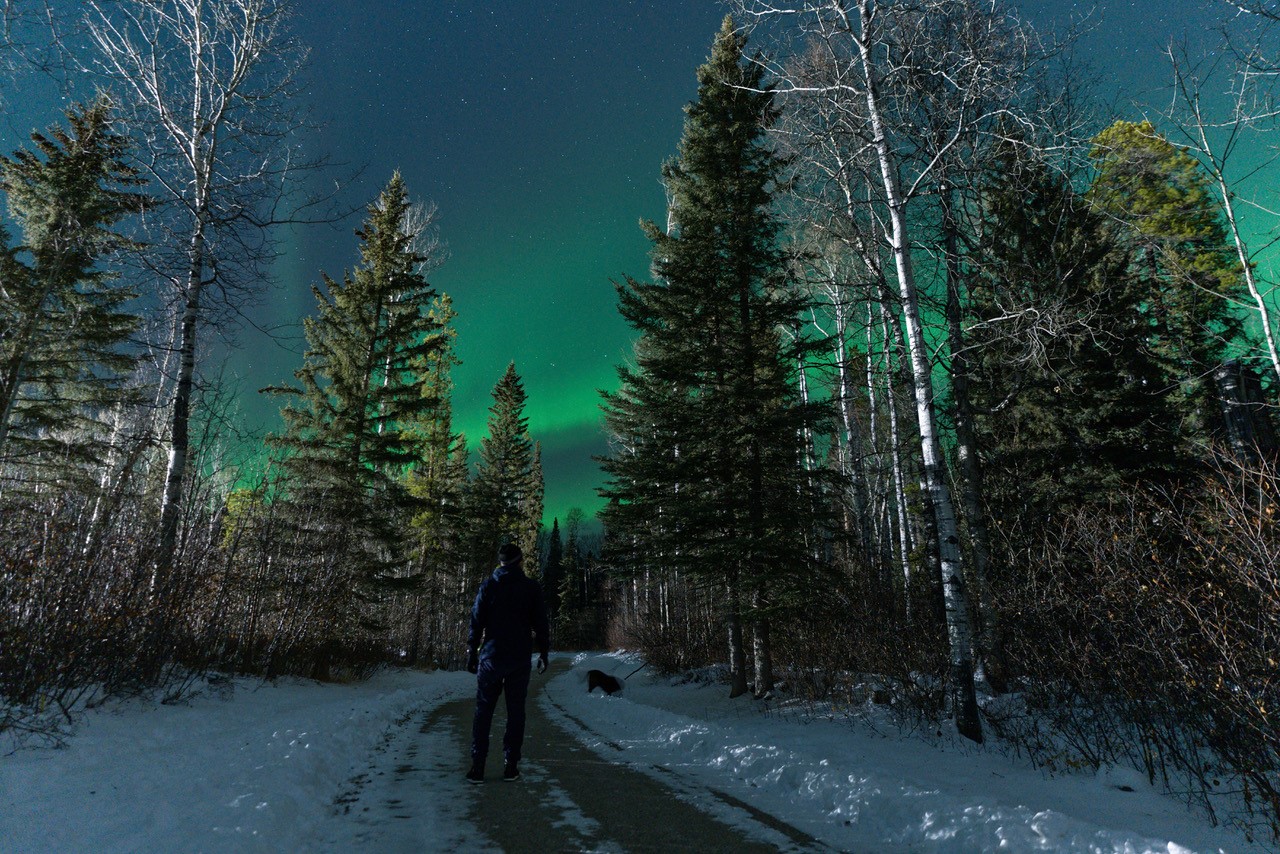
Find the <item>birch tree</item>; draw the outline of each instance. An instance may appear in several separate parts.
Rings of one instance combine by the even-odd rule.
[[[1274,263],[1268,260],[1277,240],[1248,227],[1249,219],[1280,217],[1274,202],[1259,198],[1260,193],[1243,189],[1276,160],[1275,148],[1256,145],[1280,116],[1276,87],[1277,61],[1265,53],[1265,41],[1280,23],[1280,12],[1261,3],[1227,2],[1261,25],[1247,34],[1232,33],[1226,49],[1205,60],[1194,60],[1185,46],[1171,45],[1166,52],[1172,74],[1172,97],[1164,117],[1176,139],[1194,157],[1205,172],[1240,267],[1247,300],[1224,294],[1214,295],[1228,300],[1238,309],[1256,316],[1266,359],[1276,379],[1280,382],[1280,334],[1273,313],[1277,284]],[[1260,150],[1270,151],[1262,161],[1256,159]]]
[[[287,176],[301,167],[289,135],[299,124],[287,103],[301,54],[286,30],[291,0],[85,0],[83,26],[94,53],[86,68],[104,76],[120,98],[130,128],[141,138],[141,165],[168,207],[152,224],[164,230],[150,259],[174,315],[172,385],[165,404],[167,457],[159,524],[160,565],[171,563],[177,546],[191,444],[190,426],[200,342],[215,323],[211,296],[233,310],[242,308],[248,292],[266,278],[265,268],[272,255],[268,228],[276,217]]]
[[[940,578],[945,604],[954,710],[959,730],[974,741],[983,739],[973,684],[973,640],[956,512],[945,468],[935,398],[932,351],[925,328],[921,282],[914,251],[934,236],[921,228],[922,215],[936,209],[939,184],[957,185],[973,170],[972,163],[1006,123],[1020,121],[1019,100],[1032,79],[1041,46],[997,3],[904,0],[878,3],[871,0],[805,0],[785,6],[764,0],[743,0],[744,11],[763,26],[777,26],[798,47],[772,68],[782,81],[777,91],[792,98],[825,100],[837,120],[817,129],[818,146],[841,157],[830,173],[850,182],[848,170],[857,169],[875,193],[868,202],[876,232],[861,232],[883,245],[909,361],[925,492],[937,532]]]

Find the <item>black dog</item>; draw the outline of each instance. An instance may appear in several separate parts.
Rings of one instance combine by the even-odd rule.
[[[592,669],[588,671],[588,693],[592,693],[599,686],[606,694],[611,695],[616,692],[621,691],[623,686],[620,680],[616,677],[597,669]]]
[[[614,676],[597,669],[590,669],[588,673],[588,694],[600,687],[608,696],[623,690],[625,680]],[[625,677],[629,678],[647,665],[647,662],[642,664]]]

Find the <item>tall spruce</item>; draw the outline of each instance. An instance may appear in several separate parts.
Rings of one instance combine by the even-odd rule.
[[[499,546],[508,541],[517,543],[528,557],[536,556],[537,538],[541,522],[544,489],[539,447],[530,436],[524,410],[527,397],[513,361],[492,391],[493,403],[489,409],[488,435],[481,440],[479,458],[472,484],[470,523],[473,529],[475,563],[482,568],[491,564]]]
[[[1129,266],[1129,255],[1106,217],[1071,188],[1068,179],[1045,165],[1010,156],[987,185],[982,236],[983,275],[976,277],[973,304],[973,340],[978,366],[974,390],[982,433],[983,456],[995,462],[986,494],[995,522],[1005,533],[1022,529],[1035,538],[1042,524],[1059,525],[1061,513],[1086,505],[1102,506],[1138,484],[1165,483],[1179,468],[1174,429],[1177,421],[1166,383],[1163,363],[1149,341],[1148,286]]]
[[[1240,264],[1206,174],[1194,157],[1159,134],[1149,121],[1134,123],[1120,120],[1093,138],[1090,154],[1096,170],[1089,197],[1101,211],[1116,221],[1119,236],[1129,249],[1132,275],[1146,287],[1143,302],[1150,350],[1163,361],[1175,402],[1182,408],[1183,439],[1203,442],[1210,434],[1209,425],[1216,421],[1217,403],[1212,398],[1211,374],[1240,330],[1238,311],[1232,304],[1245,294]]]
[[[308,345],[303,366],[294,374],[300,385],[265,390],[294,397],[282,411],[287,431],[271,441],[285,453],[287,515],[301,531],[304,550],[342,556],[343,576],[333,589],[323,592],[322,642],[332,648],[320,657],[322,669],[344,651],[343,644],[376,644],[379,594],[413,581],[408,571],[412,515],[422,508],[408,485],[408,472],[423,462],[422,422],[439,417],[446,388],[429,385],[439,379],[429,367],[447,353],[451,339],[437,295],[422,273],[428,258],[416,252],[410,214],[412,207],[402,179],[397,173],[370,207],[363,227],[359,231],[361,264],[339,282],[325,275],[322,287],[313,287],[318,314],[303,321]]]
[[[421,378],[420,389],[426,406],[409,419],[407,437],[416,448],[418,457],[408,477],[408,488],[419,504],[413,520],[419,563],[425,569],[443,570],[454,563],[458,555],[463,528],[462,500],[467,480],[466,448],[465,437],[453,432],[451,369],[458,361],[453,348],[454,331],[450,325],[455,314],[447,295],[436,300],[432,311],[441,327],[438,348],[424,355],[415,368]]]
[[[639,334],[634,367],[620,367],[621,390],[605,396],[605,414],[615,447],[603,464],[608,477],[604,518],[614,544],[626,544],[612,559],[622,569],[686,570],[722,592],[734,697],[747,690],[744,620],[755,630],[755,689],[762,694],[772,688],[769,616],[790,602],[813,559],[806,537],[813,527],[812,474],[805,470],[802,436],[815,411],[800,400],[796,372],[813,343],[785,333],[806,304],[790,277],[772,201],[783,164],[764,137],[777,112],[759,66],[744,55],[746,39],[726,16],[706,64],[698,70],[698,99],[689,105],[678,157],[662,169],[671,202],[668,230],[646,221],[642,226],[653,243],[653,282],[627,281],[618,288],[620,313]]]
[[[139,318],[125,307],[136,294],[102,263],[113,252],[131,244],[113,227],[145,206],[145,197],[135,190],[144,183],[126,162],[131,142],[110,130],[111,101],[103,95],[91,104],[66,110],[67,126],[32,134],[34,150],[19,149],[11,158],[0,158],[0,187],[7,193],[9,212],[22,231],[22,244],[9,249],[5,232],[0,231],[0,435],[0,460],[71,460],[75,466],[93,461],[102,449],[99,415],[125,398],[124,382],[136,362],[127,345]]]
[[[585,515],[579,507],[569,509],[566,519],[566,538],[562,556],[562,571],[557,598],[558,617],[557,633],[567,635],[564,629],[578,622],[579,613],[585,608],[588,601],[588,591],[589,582],[586,576],[586,568],[580,540],[582,526]]]

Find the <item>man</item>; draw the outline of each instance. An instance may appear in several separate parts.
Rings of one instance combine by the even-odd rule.
[[[535,640],[538,648],[538,672],[543,673],[547,666],[549,647],[548,617],[543,592],[539,583],[523,574],[523,553],[516,544],[506,543],[498,551],[500,566],[482,584],[473,606],[468,641],[468,671],[477,674],[477,700],[473,723],[471,754],[472,766],[465,778],[472,783],[482,783],[489,744],[490,728],[499,694],[506,693],[507,723],[503,741],[505,781],[516,781],[520,776],[518,768],[525,725],[525,705],[531,673],[531,656]]]

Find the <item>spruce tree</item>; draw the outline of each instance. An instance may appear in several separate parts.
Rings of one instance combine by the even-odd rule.
[[[1071,188],[1068,179],[1043,164],[1009,155],[987,184],[983,228],[979,240],[982,274],[974,278],[972,339],[977,365],[973,391],[980,417],[982,455],[989,460],[987,497],[995,524],[1007,531],[1054,522],[1060,512],[1088,505],[1101,506],[1138,484],[1167,483],[1180,466],[1174,427],[1177,421],[1165,380],[1164,360],[1151,348],[1146,281],[1134,274],[1128,254],[1106,217]]]
[[[10,158],[0,158],[0,186],[7,194],[10,213],[22,232],[22,245],[9,248],[7,234],[0,230],[0,400],[0,460],[69,459],[78,465],[95,460],[102,449],[98,415],[126,398],[124,383],[137,361],[127,346],[139,318],[125,306],[136,294],[120,284],[118,273],[103,267],[103,261],[114,252],[133,244],[112,227],[146,205],[137,172],[126,164],[130,141],[110,130],[111,103],[104,95],[88,106],[72,106],[66,113],[68,126],[32,134],[35,151],[20,149]]]
[[[1094,137],[1090,154],[1096,168],[1089,199],[1116,223],[1117,234],[1129,249],[1132,275],[1145,286],[1142,302],[1150,350],[1165,363],[1166,382],[1175,388],[1174,401],[1183,409],[1184,439],[1204,442],[1218,413],[1210,378],[1232,340],[1239,334],[1240,320],[1231,302],[1244,293],[1238,258],[1213,197],[1208,178],[1192,155],[1162,137],[1148,121],[1136,123],[1120,120]]]
[[[769,615],[801,589],[811,552],[813,474],[804,469],[801,435],[815,413],[800,400],[795,371],[814,344],[783,335],[806,305],[788,275],[788,259],[781,245],[772,201],[783,163],[764,138],[777,112],[759,66],[744,56],[746,40],[726,17],[706,64],[698,70],[698,98],[689,107],[677,158],[664,167],[663,176],[671,201],[669,230],[644,222],[644,230],[653,243],[653,282],[627,281],[618,288],[620,313],[639,334],[634,367],[620,367],[621,390],[605,396],[605,418],[614,438],[614,451],[602,462],[609,479],[602,493],[609,503],[602,515],[614,544],[626,544],[611,555],[616,566],[638,570],[646,566],[688,571],[724,592],[734,696],[747,688],[741,620],[749,607],[758,638],[767,635]],[[757,645],[757,692],[769,691],[768,647]]]
[[[410,420],[407,437],[416,449],[417,459],[408,475],[407,486],[418,505],[412,522],[418,566],[425,572],[448,573],[461,561],[465,522],[462,504],[468,476],[466,441],[464,437],[453,432],[451,368],[458,363],[453,347],[454,331],[450,325],[454,315],[448,296],[440,296],[435,303],[432,313],[442,329],[439,348],[425,355],[415,367],[421,379],[421,394],[428,405]]]
[[[492,391],[493,403],[489,409],[488,435],[481,440],[479,458],[471,488],[470,522],[473,532],[473,556],[478,569],[491,566],[499,546],[508,541],[518,544],[529,560],[536,554],[537,538],[543,507],[543,483],[539,448],[530,436],[524,410],[527,397],[513,361]]]
[[[562,632],[578,623],[578,615],[586,606],[587,580],[585,574],[585,564],[580,545],[580,533],[584,514],[581,508],[570,508],[566,520],[566,540],[562,558],[562,573],[558,591],[558,606],[559,612],[558,631]]]
[[[440,419],[447,387],[439,384],[439,368],[448,358],[451,334],[445,325],[449,318],[422,271],[427,258],[417,252],[410,222],[411,205],[402,178],[397,173],[368,210],[368,218],[359,231],[361,264],[339,282],[325,275],[322,287],[313,287],[319,313],[303,322],[308,346],[295,386],[266,389],[295,398],[282,411],[287,431],[271,441],[285,453],[287,515],[300,531],[304,552],[342,555],[343,577],[326,596],[322,626],[330,659],[344,642],[376,643],[378,627],[376,603],[381,593],[413,581],[407,570],[413,515],[423,508],[409,485],[408,472],[423,464],[429,424]],[[436,445],[446,440],[431,434]]]

